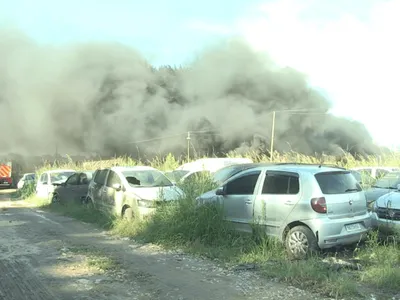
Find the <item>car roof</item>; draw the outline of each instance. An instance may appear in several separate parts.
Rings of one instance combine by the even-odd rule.
[[[387,170],[396,169],[400,169],[400,167],[386,166],[361,166],[352,168],[350,169],[355,170],[372,169],[376,169],[377,168]]]
[[[58,169],[54,170],[50,170],[44,173],[48,173],[50,174],[54,173],[67,172],[76,172],[76,170],[68,169]]]
[[[266,170],[264,169],[270,170],[279,171],[300,172],[298,171],[314,174],[325,172],[350,171],[344,168],[332,166],[328,166],[313,164],[306,164],[284,163],[270,164],[266,163],[265,165],[260,165],[250,169],[255,170]]]
[[[140,171],[157,170],[155,168],[147,166],[118,166],[114,167],[109,168],[114,171],[120,172],[127,171]]]

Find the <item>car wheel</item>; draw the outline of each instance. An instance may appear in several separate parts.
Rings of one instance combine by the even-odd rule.
[[[316,238],[313,232],[308,228],[304,226],[296,226],[289,230],[286,236],[285,243],[286,249],[290,258],[295,259],[305,259],[308,255],[316,253],[319,249]]]
[[[123,211],[123,219],[128,220],[132,220],[133,218],[133,212],[132,208],[129,207],[127,208]]]
[[[58,194],[53,194],[51,199],[51,203],[58,203],[59,202],[59,198]]]

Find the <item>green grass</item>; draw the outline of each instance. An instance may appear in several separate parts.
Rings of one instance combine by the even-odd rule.
[[[98,250],[93,250],[92,248],[85,246],[79,246],[81,247],[75,247],[69,248],[70,252],[75,254],[84,256],[86,258],[88,267],[89,266],[105,272],[110,271],[115,271],[119,268],[120,264],[115,260],[111,258],[102,252]]]
[[[187,196],[179,201],[162,205],[152,217],[139,221],[128,222],[101,212],[96,212],[93,208],[70,204],[70,205],[39,203],[43,208],[109,229],[115,234],[132,238],[138,241],[155,243],[166,248],[180,249],[193,254],[219,260],[229,265],[248,263],[258,264],[262,276],[272,278],[337,298],[347,298],[364,294],[371,289],[378,291],[383,290],[388,294],[394,294],[400,285],[400,247],[397,241],[382,242],[376,234],[371,234],[365,246],[358,247],[344,258],[347,259],[357,259],[362,264],[362,269],[358,271],[339,268],[324,262],[322,256],[312,257],[305,261],[292,261],[288,259],[281,243],[262,234],[257,229],[253,235],[237,233],[229,224],[222,221],[222,212],[218,207],[210,205],[197,208],[194,201],[196,196],[215,187],[209,178],[205,177],[196,182],[187,182],[182,186]],[[400,155],[395,153],[380,157],[370,157],[357,162],[353,157],[349,156],[337,164],[346,167],[361,165],[399,165]],[[308,157],[293,153],[283,155],[278,154],[274,157],[278,161],[291,161],[320,163],[322,158]],[[180,163],[171,156],[148,163],[162,170],[175,169]],[[88,163],[84,168],[108,167],[116,163],[120,165],[134,165],[139,163],[125,158],[120,158],[112,162]],[[264,161],[268,158],[250,154],[254,161]],[[324,163],[337,163],[331,158],[323,157]],[[324,256],[344,256],[340,253],[331,253]],[[62,168],[75,168],[72,163]],[[40,171],[53,167],[49,165]],[[33,197],[27,201],[36,202]]]

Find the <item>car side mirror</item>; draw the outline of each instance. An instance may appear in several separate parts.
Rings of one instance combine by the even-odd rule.
[[[64,182],[60,184],[61,186],[65,187],[67,184],[68,183]]]
[[[121,184],[117,183],[114,183],[112,186],[112,188],[116,190],[117,191],[121,191],[122,189],[122,188]]]
[[[216,191],[216,195],[221,195],[222,196],[226,194],[225,191],[226,190],[222,187],[218,188]]]

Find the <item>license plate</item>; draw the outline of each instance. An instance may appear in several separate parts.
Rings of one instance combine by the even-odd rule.
[[[346,225],[347,232],[348,231],[356,231],[361,229],[361,228],[360,224],[357,223],[355,224]]]

